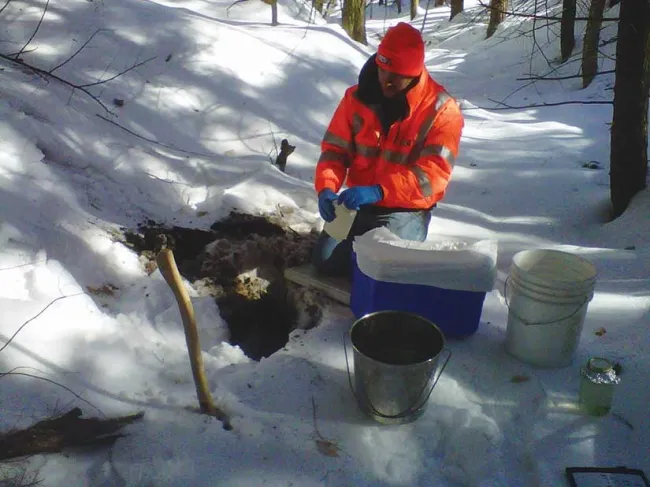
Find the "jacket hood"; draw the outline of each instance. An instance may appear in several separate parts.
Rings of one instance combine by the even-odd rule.
[[[358,94],[360,101],[368,105],[380,104],[385,100],[378,79],[378,68],[375,61],[377,54],[373,54],[366,62],[360,71],[358,78]]]

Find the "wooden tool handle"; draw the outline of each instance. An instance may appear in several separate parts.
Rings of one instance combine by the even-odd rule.
[[[215,416],[223,422],[225,427],[229,426],[226,414],[214,405],[209,389],[203,364],[200,343],[193,306],[186,290],[174,259],[173,253],[170,249],[164,248],[158,254],[156,260],[160,271],[173,293],[178,304],[184,328],[186,340],[192,371],[201,412]]]

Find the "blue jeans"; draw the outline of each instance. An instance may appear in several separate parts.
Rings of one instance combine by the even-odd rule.
[[[349,277],[351,273],[352,243],[355,236],[359,236],[375,228],[384,227],[388,228],[392,233],[405,240],[420,241],[426,240],[428,233],[428,228],[431,218],[431,210],[401,212],[397,211],[388,212],[379,210],[375,207],[369,207],[372,209],[364,208],[358,211],[347,238],[340,242],[333,238],[324,231],[320,234],[313,251],[312,262],[318,273],[331,276]]]

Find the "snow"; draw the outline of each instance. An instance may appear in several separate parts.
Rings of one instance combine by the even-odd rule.
[[[424,417],[402,427],[376,425],[359,411],[349,388],[343,339],[354,318],[346,307],[330,304],[317,328],[294,331],[286,348],[256,363],[228,341],[228,330],[213,299],[189,287],[200,328],[205,366],[214,401],[232,417],[233,431],[225,431],[217,420],[186,411],[197,400],[176,301],[158,270],[148,276],[137,255],[114,238],[121,227],[133,228],[144,219],[204,229],[234,209],[258,213],[285,211],[296,231],[321,228],[312,183],[321,138],[334,108],[387,27],[407,16],[377,5],[368,24],[368,48],[351,41],[340,26],[338,9],[324,19],[301,0],[281,0],[278,26],[270,26],[270,6],[256,1],[60,1],[50,5],[37,34],[22,55],[24,61],[48,71],[68,59],[95,33],[88,45],[53,74],[86,88],[113,113],[82,92],[2,60],[0,64],[0,174],[0,350],[2,380],[0,430],[20,428],[78,405],[88,417],[146,412],[110,450],[32,456],[20,463],[0,464],[0,476],[35,475],[43,486],[446,486],[562,486],[565,466],[626,466],[650,471],[649,373],[650,315],[650,189],[637,194],[623,217],[607,222],[610,105],[600,104],[503,109],[573,100],[611,100],[612,75],[599,76],[583,91],[579,79],[536,82],[517,80],[550,72],[559,77],[577,73],[584,23],[578,23],[575,56],[559,67],[558,27],[537,24],[536,44],[530,34],[533,21],[510,17],[491,39],[484,40],[487,17],[474,2],[466,2],[467,11],[448,23],[449,7],[429,8],[425,30],[429,71],[463,104],[467,124],[448,196],[435,212],[430,227],[432,238],[499,241],[497,284],[487,295],[478,332],[467,340],[448,343],[453,355],[429,401]],[[539,246],[582,254],[598,267],[598,280],[573,366],[541,370],[517,361],[504,350],[507,310],[502,288],[514,253]],[[585,417],[576,411],[580,364],[600,354],[621,362],[624,369],[611,414],[602,418]],[[43,5],[14,0],[2,9],[2,54],[18,53],[40,20]],[[297,147],[284,174],[269,162],[284,137]],[[616,36],[615,22],[604,25],[601,40]],[[611,69],[614,62],[602,55],[600,69]],[[88,293],[88,287],[111,290],[103,296]],[[616,43],[607,43],[602,52],[613,56]],[[421,27],[424,7],[413,24]],[[113,81],[100,82],[128,69]]]

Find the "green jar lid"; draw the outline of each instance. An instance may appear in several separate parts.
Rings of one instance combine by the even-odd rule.
[[[592,372],[599,373],[605,373],[610,372],[613,368],[612,363],[608,360],[604,358],[598,357],[593,357],[595,358],[590,358],[587,364],[587,369]]]

